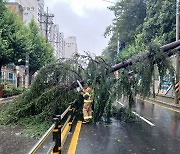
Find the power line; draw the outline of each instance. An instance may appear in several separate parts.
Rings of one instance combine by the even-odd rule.
[[[54,23],[53,24],[53,19],[51,19],[55,16],[53,14],[49,14],[48,10],[48,6],[47,8],[47,12],[43,14],[40,14],[40,19],[41,17],[45,17],[46,18],[42,21],[39,21],[41,26],[41,31],[45,31],[46,42],[49,42],[48,35],[48,31],[50,33],[51,30],[49,30],[49,26],[53,25]],[[45,24],[45,28],[44,30],[41,24]]]
[[[48,7],[49,11],[52,12],[54,12],[49,8],[45,2],[44,1],[44,5],[47,7]],[[56,21],[56,16],[54,16],[55,22],[56,23],[57,19]]]
[[[36,18],[32,13],[30,10],[30,12],[33,16],[33,18],[34,16],[37,20],[40,24],[40,25],[41,31],[45,30],[45,34],[46,42],[50,42],[48,40],[48,31],[51,31],[49,29],[49,25],[55,24],[53,22],[49,22],[49,18],[54,17],[54,15],[50,14],[49,15],[48,8],[47,6],[47,13],[41,14],[43,13],[38,11],[40,10],[37,10],[34,6],[34,9],[38,14],[39,17],[40,15],[40,20]],[[26,0],[28,6],[32,7],[33,6],[32,3],[31,4],[29,0]],[[41,24],[45,23],[43,24],[45,24],[45,29],[42,29],[42,25]],[[46,17],[45,21],[42,21],[41,19],[44,15],[45,19]],[[43,10],[44,12],[44,8],[43,6]]]

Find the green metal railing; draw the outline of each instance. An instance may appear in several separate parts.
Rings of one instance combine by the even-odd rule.
[[[53,123],[50,127],[45,133],[39,140],[31,150],[29,153],[30,154],[35,154],[45,142],[50,135],[53,134],[53,141],[50,146],[47,152],[47,153],[54,154],[61,154],[62,148],[66,140],[68,134],[72,127],[72,124],[75,118],[75,116],[74,114],[76,110],[76,100],[74,100],[74,101],[70,103],[66,110],[60,115],[56,115],[55,119],[54,117],[53,119]],[[62,121],[65,120],[65,116],[67,118],[65,122],[62,125]],[[66,116],[67,114],[67,117]]]

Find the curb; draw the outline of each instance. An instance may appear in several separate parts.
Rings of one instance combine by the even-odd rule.
[[[180,109],[180,104],[178,105],[174,104],[161,101],[156,99],[148,98],[149,100],[154,101],[158,103],[166,105],[172,107],[179,109]]]
[[[0,105],[6,103],[10,102],[17,98],[19,95],[14,96],[5,98],[0,98]]]
[[[166,98],[170,98],[174,99],[174,96],[169,96],[161,94],[157,94],[156,96],[158,96]]]

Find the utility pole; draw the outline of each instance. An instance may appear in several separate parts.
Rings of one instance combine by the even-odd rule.
[[[47,12],[46,21],[45,26],[46,24],[45,29],[45,31],[46,43],[48,43],[48,26],[49,28],[48,23],[49,25],[48,21],[49,15],[48,10],[48,6],[47,8]]]
[[[41,27],[41,31],[45,31],[46,44],[47,43],[49,42],[48,33],[50,31],[49,26],[55,24],[52,22],[52,18],[55,16],[53,14],[49,14],[49,11],[47,6],[47,12],[43,14],[40,14],[40,17],[41,21],[39,21],[41,26],[39,27]],[[43,29],[43,25],[45,25],[45,29]]]
[[[176,41],[180,40],[179,39],[179,6],[180,0],[176,0]],[[175,79],[177,84],[179,81],[179,54],[177,51],[176,58],[176,78]],[[178,104],[179,102],[178,98],[179,96],[178,92],[175,91],[175,104]]]

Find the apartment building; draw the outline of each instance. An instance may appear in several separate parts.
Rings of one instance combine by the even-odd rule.
[[[22,5],[18,4],[20,3],[14,2],[9,2],[5,5],[9,8],[8,9],[17,14],[21,21],[23,21],[23,9]]]
[[[64,58],[72,58],[74,54],[76,54],[78,52],[77,49],[76,37],[72,36],[71,37],[65,38],[64,41]]]
[[[39,14],[38,9],[38,1],[36,0],[15,0],[15,2],[20,3],[18,4],[22,5],[23,9],[23,22],[27,24],[31,22],[32,18],[33,19],[38,23],[38,12]]]
[[[64,35],[61,31],[59,34],[59,52],[60,58],[61,58],[65,57],[64,48]]]

